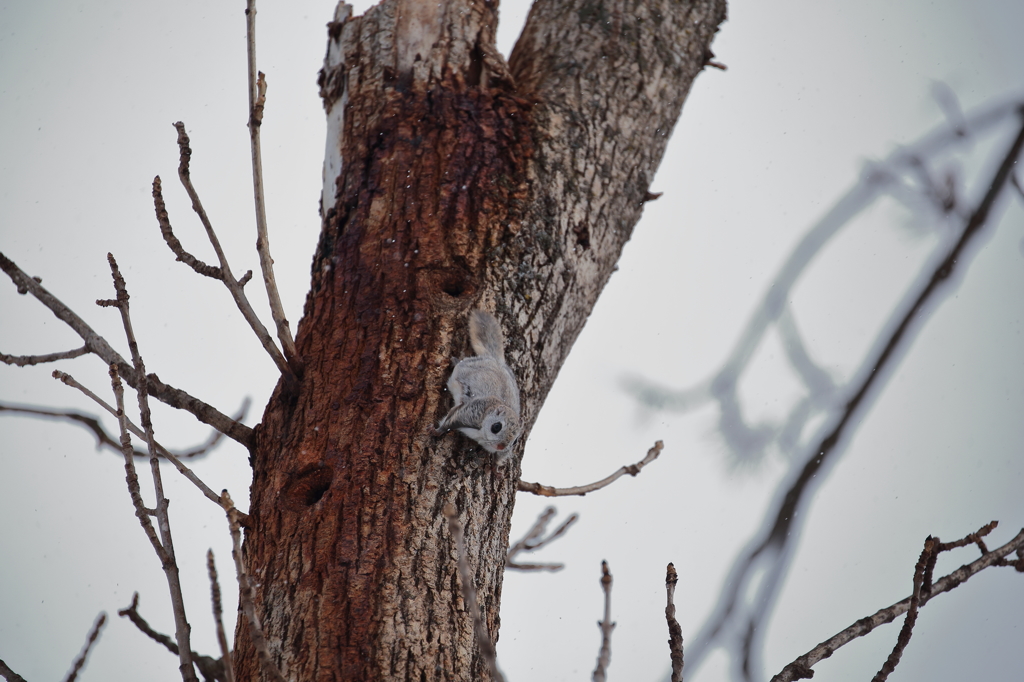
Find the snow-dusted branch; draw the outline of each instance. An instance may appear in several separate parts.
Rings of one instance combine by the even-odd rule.
[[[566,488],[558,488],[537,483],[522,481],[518,482],[518,491],[531,493],[539,496],[552,497],[577,495],[582,496],[605,487],[627,474],[635,476],[647,465],[656,459],[664,447],[663,442],[658,440],[642,460],[632,465],[625,465],[607,477],[591,484]]]
[[[88,351],[96,355],[108,365],[116,363],[120,374],[130,386],[136,389],[141,381],[135,369],[80,317],[43,287],[37,279],[27,275],[12,261],[0,253],[0,267],[11,279],[20,294],[30,293],[81,337]],[[200,421],[213,427],[248,448],[253,445],[253,433],[251,429],[223,414],[211,406],[187,393],[162,382],[154,373],[147,377],[149,393],[170,406],[190,412]]]
[[[937,538],[928,538],[933,543],[929,560],[925,564],[925,572],[921,580],[921,588],[917,589],[918,577],[915,569],[915,591],[920,592],[918,607],[922,607],[939,594],[952,590],[979,572],[992,566],[1011,566],[1024,574],[1024,528],[1011,541],[996,549],[985,553],[978,559],[953,571],[932,584],[929,573],[934,566],[934,558],[940,551],[962,545],[962,541],[946,544],[939,543]],[[812,677],[811,667],[822,660],[829,657],[837,650],[854,639],[865,635],[912,609],[914,599],[912,595],[901,601],[858,621],[787,665],[782,671],[772,678],[772,682],[789,682]],[[1018,556],[1015,562],[1005,558],[1014,552]],[[970,535],[965,540],[972,542]]]

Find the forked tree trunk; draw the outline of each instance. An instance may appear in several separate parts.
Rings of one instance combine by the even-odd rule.
[[[525,436],[641,214],[647,192],[683,102],[725,12],[724,0],[537,0],[508,66],[494,47],[498,3],[481,0],[386,0],[358,18],[342,3],[329,27],[328,52],[321,82],[328,122],[322,232],[312,268],[312,283],[296,338],[306,373],[296,385],[279,384],[258,427],[245,557],[258,585],[257,606],[275,659],[288,680],[488,680],[460,589],[454,545],[440,510],[451,501],[465,526],[470,565],[491,636],[497,639],[503,568]],[[507,359],[520,381],[525,427],[509,464],[491,468],[476,444],[454,433],[437,440],[429,430],[451,405],[444,386],[452,358],[469,354],[465,316],[474,306],[494,310],[508,338]],[[240,619],[235,646],[240,680],[262,679],[247,630]]]

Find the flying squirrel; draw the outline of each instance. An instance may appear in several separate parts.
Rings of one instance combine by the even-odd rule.
[[[435,430],[435,435],[442,435],[455,428],[474,440],[490,453],[499,455],[498,462],[507,459],[510,448],[520,434],[520,404],[519,391],[515,377],[504,358],[504,339],[499,323],[491,313],[481,310],[473,310],[469,317],[470,342],[476,355],[458,361],[446,385],[454,398],[454,404]]]

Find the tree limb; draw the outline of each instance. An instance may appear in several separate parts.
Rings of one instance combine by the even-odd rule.
[[[610,663],[611,649],[611,634],[616,624],[610,619],[610,599],[612,583],[612,578],[606,561],[602,561],[602,576],[600,582],[604,595],[604,618],[597,623],[602,633],[602,641],[596,666],[592,676],[593,682],[605,682],[607,669]]]
[[[854,639],[866,635],[878,627],[890,622],[911,609],[913,595],[858,621],[834,636],[818,645],[783,668],[783,670],[772,678],[771,682],[791,682],[795,680],[810,678],[813,674],[811,667],[822,660],[829,657],[837,650]],[[922,607],[939,594],[952,590],[979,572],[992,566],[1014,566],[1018,572],[1024,572],[1024,528],[1010,542],[953,571],[934,583],[929,591],[922,590],[918,607]],[[1013,563],[1004,558],[1015,551],[1019,559]]]
[[[88,656],[92,647],[98,639],[101,631],[106,622],[106,613],[101,612],[95,621],[90,631],[82,650],[73,662],[72,667],[65,678],[64,682],[74,682],[87,661]]]
[[[681,628],[676,618],[676,609],[674,603],[674,594],[676,585],[678,581],[678,576],[673,564],[669,563],[667,567],[666,581],[667,601],[665,612],[670,637],[668,641],[670,650],[671,666],[671,682],[683,682],[683,673],[684,657],[683,640]]]
[[[506,556],[505,568],[510,569],[527,571],[536,570],[548,570],[554,572],[564,569],[564,564],[527,564],[517,563],[515,560],[519,553],[536,551],[564,534],[578,519],[578,514],[571,514],[553,533],[541,539],[551,518],[556,512],[555,507],[548,507],[537,519],[524,537],[510,547]]]
[[[140,381],[133,367],[81,318],[32,278],[25,273],[12,261],[0,252],[0,267],[13,281],[19,293],[30,293],[81,337],[89,351],[98,356],[107,364],[116,364],[120,374],[129,385],[137,389]],[[164,383],[154,374],[149,374],[148,381],[150,394],[170,406],[190,412],[200,421],[209,425],[251,450],[253,444],[253,430],[233,420],[206,403],[181,390]]]
[[[248,85],[250,115],[248,125],[250,133],[253,185],[257,230],[256,246],[273,319],[275,323],[284,354],[296,375],[302,376],[301,365],[276,282],[270,248],[266,214],[261,152],[260,132],[266,97],[266,80],[264,74],[256,70],[256,0],[247,0],[246,14]]]
[[[153,629],[143,617],[138,612],[139,594],[135,591],[131,604],[127,607],[118,611],[120,617],[127,617],[141,632],[166,648],[173,654],[177,656],[179,652],[178,646],[172,638]],[[193,661],[198,668],[205,681],[221,680],[225,682],[231,682],[226,678],[222,661],[193,651],[192,656]]]
[[[537,483],[518,481],[518,491],[531,493],[540,496],[552,497],[577,495],[582,496],[608,486],[618,479],[627,474],[635,477],[645,466],[655,460],[663,449],[663,442],[658,440],[648,452],[644,459],[632,465],[625,465],[609,476],[596,482],[587,485],[565,488],[557,488]]]

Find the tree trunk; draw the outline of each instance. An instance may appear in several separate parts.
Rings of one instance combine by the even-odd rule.
[[[359,18],[341,3],[331,24],[321,88],[328,121],[322,230],[297,344],[306,371],[298,382],[279,384],[257,429],[246,560],[257,585],[257,605],[274,659],[289,680],[488,680],[460,589],[455,549],[440,509],[450,501],[459,511],[482,612],[492,639],[497,639],[504,561],[524,442],[545,397],[640,216],[649,185],[693,79],[705,63],[707,47],[725,14],[724,0],[537,0],[508,66],[494,47],[497,2],[386,0]],[[494,466],[475,443],[456,433],[435,439],[430,429],[451,405],[444,386],[453,358],[468,355],[467,313],[477,306],[494,311],[507,334],[507,358],[521,385],[524,429],[509,463]],[[247,628],[240,618],[235,640],[239,680],[261,679]]]

